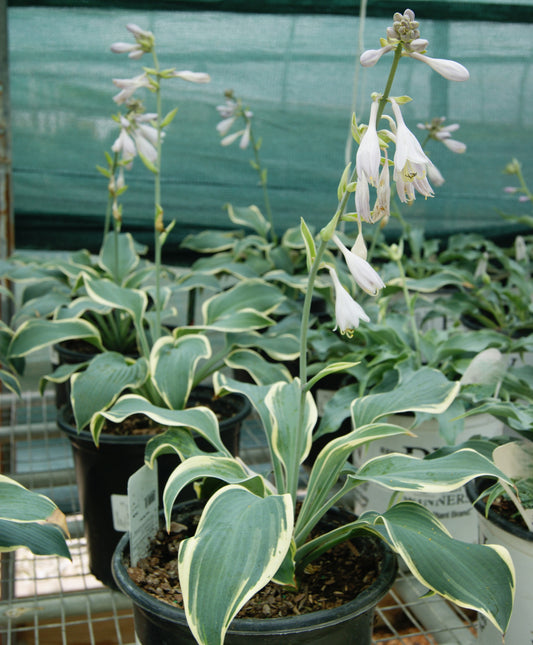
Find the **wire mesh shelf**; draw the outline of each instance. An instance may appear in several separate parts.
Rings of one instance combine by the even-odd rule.
[[[4,645],[134,645],[135,639],[131,602],[125,596],[104,586],[89,572],[86,547],[79,507],[70,442],[59,431],[56,424],[56,410],[54,392],[48,391],[41,397],[32,378],[23,384],[27,388],[20,399],[9,394],[0,394],[0,472],[11,476],[26,486],[51,497],[66,515],[71,537],[69,545],[73,561],[53,556],[35,556],[25,548],[2,554],[0,574],[0,642]],[[422,598],[425,590],[409,575],[401,571],[394,587],[377,608],[374,633],[374,645],[473,645],[476,641],[476,614],[459,610],[438,597]],[[241,434],[241,451],[247,460],[259,463],[264,460],[266,447],[256,431],[257,423],[251,420],[244,424]]]

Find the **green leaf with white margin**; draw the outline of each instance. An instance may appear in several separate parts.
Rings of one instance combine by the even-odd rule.
[[[345,371],[359,364],[361,361],[351,362],[337,362],[329,364],[314,375],[307,385],[308,389],[312,387],[319,381],[323,378],[329,375],[340,372]]]
[[[39,392],[41,396],[43,396],[46,386],[49,382],[51,383],[58,384],[67,382],[76,372],[81,370],[88,366],[90,361],[85,361],[85,362],[69,364],[70,363],[60,364],[52,373],[42,376],[39,382]]]
[[[251,329],[262,329],[274,324],[274,321],[266,315],[258,312],[253,309],[241,309],[241,310],[229,313],[211,323],[200,325],[196,328],[229,333],[247,332]]]
[[[171,454],[178,455],[180,460],[184,461],[189,458],[201,455],[206,455],[205,451],[198,447],[192,434],[188,428],[184,427],[170,427],[161,434],[157,434],[147,442],[145,450],[144,461],[149,467],[153,469],[156,458],[164,454]]]
[[[58,555],[70,559],[70,553],[62,530],[57,526],[53,524],[44,524],[31,522],[27,523],[12,522],[7,520],[0,520],[0,552],[12,551],[23,546],[29,548],[31,552],[37,555]]]
[[[304,249],[305,245],[302,239],[301,228],[299,227],[291,227],[284,232],[282,239],[282,245],[289,248],[296,249]],[[311,235],[312,237],[312,231],[309,229]]]
[[[389,392],[368,395],[354,400],[351,409],[352,420],[355,427],[365,425],[387,415],[411,411],[429,412],[433,414],[438,414],[446,410],[459,392],[460,384],[448,381],[444,375],[438,370],[430,368],[422,368],[404,378],[395,389]]]
[[[405,491],[417,491],[425,493],[439,493],[454,490],[462,486],[476,477],[485,476],[507,479],[504,474],[491,460],[471,449],[462,449],[449,454],[429,460],[417,458],[410,455],[392,453],[378,456],[364,463],[354,474],[348,477],[361,481],[373,482],[392,490]]]
[[[206,230],[196,234],[187,236],[181,244],[181,248],[186,248],[197,252],[213,254],[232,249],[237,239],[234,232],[226,231]]]
[[[90,298],[85,296],[83,296],[70,301],[67,305],[57,310],[55,319],[57,320],[79,318],[89,311],[102,315],[108,314],[112,309],[110,305],[97,302]]]
[[[196,367],[199,360],[209,358],[212,352],[208,338],[201,334],[196,334],[178,337],[163,336],[155,343],[151,351],[149,360],[153,383],[156,387],[168,407],[172,409],[183,409],[187,403],[194,381]]]
[[[184,427],[196,432],[206,439],[217,451],[229,457],[232,455],[224,445],[221,439],[217,417],[208,407],[200,406],[183,410],[171,410],[154,405],[143,397],[135,394],[126,394],[117,400],[113,407],[101,413],[102,416],[118,424],[130,416],[137,414],[144,414],[158,424],[164,427]]]
[[[257,206],[253,205],[246,207],[235,207],[230,204],[226,204],[227,213],[229,218],[233,223],[251,228],[259,234],[262,238],[266,238],[267,233],[270,229],[270,225],[260,211]]]
[[[0,474],[0,552],[11,551],[22,546],[28,547],[34,554],[41,555],[55,554],[70,558],[70,554],[65,541],[66,521],[64,516],[53,501],[43,495],[30,491],[17,482]]]
[[[300,392],[300,380],[296,377],[292,382],[286,383],[278,382],[273,384],[265,399],[265,405],[270,412],[272,420],[271,445],[277,460],[283,464],[285,470],[287,490],[295,493],[296,489],[291,487],[297,486],[297,482],[291,481],[291,475],[298,473],[298,465],[302,463],[309,454],[312,443],[312,433],[317,421],[318,414],[315,402],[311,394],[307,392],[305,396],[304,405],[303,424],[302,429],[298,432],[301,393]]]
[[[18,380],[15,375],[11,373],[4,369],[0,369],[0,382],[12,392],[21,397],[21,393],[20,384]]]
[[[227,338],[229,346],[244,348],[253,348],[256,350],[262,350],[276,361],[285,361],[294,360],[298,358],[300,354],[300,344],[297,336],[291,333],[280,332],[281,323],[277,323],[266,330],[241,332],[234,335],[229,334]]]
[[[307,262],[307,267],[308,271],[309,271],[316,256],[316,249],[314,239],[312,234],[303,218],[301,218],[300,229],[303,240],[305,245]]]
[[[131,315],[137,329],[142,328],[143,318],[147,308],[148,303],[148,299],[145,292],[137,289],[125,288],[121,287],[109,280],[93,280],[84,274],[84,280],[88,295],[97,302],[125,311]]]
[[[99,255],[99,263],[102,268],[117,284],[121,285],[129,274],[136,268],[139,263],[140,259],[135,249],[135,244],[133,238],[130,233],[120,233],[115,236],[115,233],[108,233],[102,245]]]
[[[33,352],[63,341],[73,339],[83,339],[92,344],[99,349],[103,349],[98,329],[87,321],[80,319],[53,320],[31,319],[22,324],[20,328],[14,334],[9,347],[9,358],[25,356]]]
[[[266,481],[258,474],[248,470],[235,459],[213,454],[204,454],[191,457],[183,461],[174,470],[167,481],[163,493],[163,506],[165,514],[167,530],[170,526],[172,513],[175,502],[182,490],[188,485],[196,481],[206,478],[215,478],[227,484],[238,484],[260,497],[265,497],[267,493]]]
[[[287,368],[281,363],[267,361],[259,354],[253,350],[245,349],[237,349],[230,353],[226,359],[225,364],[234,370],[245,370],[253,379],[258,385],[268,385],[278,381],[282,381],[289,382],[292,378]]]
[[[291,544],[293,516],[293,505],[289,495],[271,495],[264,498],[257,497],[241,486],[226,486],[212,496],[204,510],[195,535],[181,543],[178,560],[179,573],[187,621],[194,636],[200,645],[222,645],[227,630],[232,620],[246,601],[269,582],[279,569]],[[226,535],[231,535],[231,539],[220,539]]]
[[[319,453],[313,465],[309,478],[306,495],[298,517],[295,539],[298,545],[302,544],[329,506],[328,501],[331,496],[331,490],[336,485],[349,457],[357,447],[372,441],[383,439],[401,434],[412,434],[407,430],[397,425],[379,422],[357,428],[346,434],[331,440]],[[357,481],[349,484],[348,489],[353,488],[358,485]]]
[[[405,283],[409,291],[414,291],[424,293],[433,293],[446,286],[451,285],[462,285],[465,281],[465,276],[458,272],[450,270],[442,270],[433,275],[418,279],[414,278],[406,278]],[[401,277],[391,279],[387,282],[387,286],[396,286],[401,287],[403,281]]]
[[[503,546],[472,544],[453,539],[442,524],[428,509],[414,502],[407,501],[398,503],[382,514],[369,511],[361,515],[358,522],[367,522],[380,533],[403,559],[415,577],[425,586],[456,604],[463,607],[473,609],[485,615],[502,632],[506,630],[511,615],[515,585],[514,568],[508,551]]]
[[[277,308],[284,298],[283,294],[274,286],[258,278],[241,282],[229,289],[213,296],[202,304],[203,323],[204,327],[211,327],[218,323],[220,329],[220,321],[230,321],[238,316],[241,311],[252,312],[266,316]],[[225,325],[226,328],[232,325]]]
[[[134,361],[116,352],[105,352],[95,356],[84,371],[73,374],[71,381],[71,401],[78,432],[89,426],[97,446],[102,423],[98,414],[109,407],[123,391],[129,388],[138,388],[145,382],[148,375],[148,364],[145,358],[140,358]]]

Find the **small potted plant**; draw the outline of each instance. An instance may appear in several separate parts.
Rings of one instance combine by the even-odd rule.
[[[154,598],[134,584],[137,562],[128,562],[128,535],[122,539],[112,560],[118,586],[134,599],[136,630],[140,643],[167,642],[213,645],[253,642],[308,642],[370,643],[372,607],[364,603],[351,616],[352,604],[339,614],[319,610],[315,615],[233,621],[240,609],[270,582],[280,585],[285,594],[300,592],[304,575],[313,572],[319,557],[354,537],[376,538],[402,557],[410,571],[431,590],[460,605],[477,609],[503,632],[507,627],[513,599],[514,575],[511,560],[503,547],[469,544],[453,539],[432,513],[416,502],[402,501],[384,512],[366,511],[362,516],[342,518],[340,523],[320,524],[346,493],[371,480],[393,491],[452,490],[481,475],[509,479],[485,456],[470,448],[428,461],[397,453],[376,457],[355,468],[347,460],[357,446],[408,432],[384,419],[394,411],[444,411],[455,398],[459,386],[431,368],[422,368],[390,391],[354,398],[348,405],[353,428],[324,446],[313,465],[304,489],[300,489],[300,466],[309,451],[318,414],[311,387],[326,376],[353,366],[348,361],[330,362],[310,379],[307,373],[307,339],[314,282],[318,273],[327,271],[334,286],[337,327],[349,336],[368,316],[341,283],[334,267],[323,260],[342,218],[369,222],[388,206],[389,176],[388,146],[395,142],[394,177],[401,200],[414,200],[416,191],[427,196],[433,193],[427,178],[428,160],[404,123],[400,105],[408,100],[390,95],[394,74],[402,58],[414,58],[426,63],[451,80],[466,80],[469,72],[456,62],[431,59],[423,53],[429,44],[420,37],[413,11],[409,10],[396,14],[380,49],[366,51],[360,59],[365,66],[375,64],[386,52],[393,52],[393,64],[384,93],[373,95],[369,125],[354,125],[354,134],[359,144],[354,170],[348,166],[339,183],[339,207],[315,239],[303,219],[301,225],[309,275],[301,318],[299,376],[272,381],[269,374],[249,368],[254,383],[242,383],[219,372],[213,377],[217,394],[240,393],[249,398],[262,422],[270,450],[271,476],[263,475],[222,449],[217,439],[217,420],[206,413],[195,428],[210,439],[217,452],[206,453],[190,443],[189,424],[183,416],[183,430],[163,407],[146,411],[155,418],[172,420],[173,428],[148,443],[146,459],[150,465],[163,453],[174,450],[184,459],[169,478],[164,493],[166,528],[180,532],[180,525],[172,525],[174,503],[186,485],[201,482],[213,492],[203,507],[196,530],[183,528],[187,538],[172,547],[174,563],[169,568],[170,577],[159,589],[178,586],[183,610]],[[378,274],[356,251],[342,251],[351,275],[361,288],[376,295],[384,285]],[[377,130],[386,107],[392,106],[394,131]],[[101,414],[107,419],[118,420],[130,412],[118,404]],[[355,191],[357,215],[346,213],[348,201]],[[370,186],[376,187],[378,208],[370,209]],[[382,585],[373,599],[374,604],[388,585]],[[386,568],[387,555],[377,557]]]

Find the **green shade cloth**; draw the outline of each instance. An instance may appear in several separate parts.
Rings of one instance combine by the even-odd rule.
[[[183,236],[206,228],[227,228],[223,203],[263,205],[255,173],[248,164],[252,151],[219,146],[217,105],[223,102],[223,91],[231,87],[253,109],[255,133],[263,139],[261,158],[268,171],[271,201],[277,228],[296,226],[302,216],[318,229],[335,212],[337,183],[345,164],[345,150],[355,98],[359,121],[367,121],[370,92],[383,90],[390,65],[390,54],[369,70],[359,67],[358,56],[361,49],[378,47],[392,16],[366,18],[362,44],[360,19],[354,15],[247,13],[231,12],[12,6],[8,7],[16,245],[20,248],[99,248],[107,197],[106,179],[95,170],[119,132],[111,116],[119,110],[111,98],[117,92],[110,79],[132,77],[152,62],[146,56],[138,62],[109,52],[110,43],[133,39],[124,26],[131,22],[155,32],[161,66],[209,73],[213,81],[205,86],[172,80],[163,87],[165,111],[179,105],[179,113],[169,129],[164,145],[162,190],[165,221],[178,220],[165,249],[172,259]],[[409,221],[423,224],[428,234],[442,236],[461,231],[477,231],[498,236],[511,230],[499,212],[528,213],[530,208],[502,190],[511,181],[501,171],[514,156],[523,162],[526,176],[532,176],[529,158],[533,136],[533,42],[530,23],[516,22],[423,19],[420,36],[429,40],[428,55],[459,60],[472,74],[468,83],[450,83],[419,61],[402,59],[392,93],[409,95],[416,99],[402,110],[408,126],[422,138],[416,125],[439,115],[462,126],[454,136],[468,145],[467,153],[458,156],[432,140],[426,149],[446,180],[433,199],[418,198],[412,206],[402,205],[402,213]],[[128,190],[124,196],[124,231],[131,231],[141,241],[150,242],[153,216],[153,178],[137,159],[127,176]],[[153,111],[152,95],[144,94],[148,111]]]

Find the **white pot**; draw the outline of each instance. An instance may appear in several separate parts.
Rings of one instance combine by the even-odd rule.
[[[432,511],[456,539],[473,543],[477,542],[478,532],[476,514],[463,487],[454,491],[436,494],[424,493],[405,493],[403,499],[417,501]],[[421,423],[414,431],[417,436],[400,435],[391,437],[383,441],[376,441],[355,451],[353,455],[354,466],[358,466],[370,458],[393,452],[423,457],[443,446],[443,442],[438,430],[438,422],[434,419]],[[392,492],[376,484],[363,484],[356,489],[355,511],[358,515],[367,510],[382,512],[386,510],[390,502]],[[504,424],[487,413],[466,418],[464,429],[456,441],[460,443],[478,434],[487,437],[499,436],[503,431]],[[409,428],[413,420],[412,415],[394,415],[386,421]]]
[[[516,588],[515,599],[510,624],[505,636],[505,643],[509,645],[533,645],[533,533],[525,529],[511,524],[491,511],[488,519],[484,514],[484,503],[478,503],[476,512],[479,530],[479,544],[498,544],[507,548],[514,564],[516,575]],[[480,615],[478,626],[478,645],[502,645],[502,637],[498,630],[484,617]],[[473,498],[478,495],[470,493]],[[474,489],[469,486],[470,492]]]

